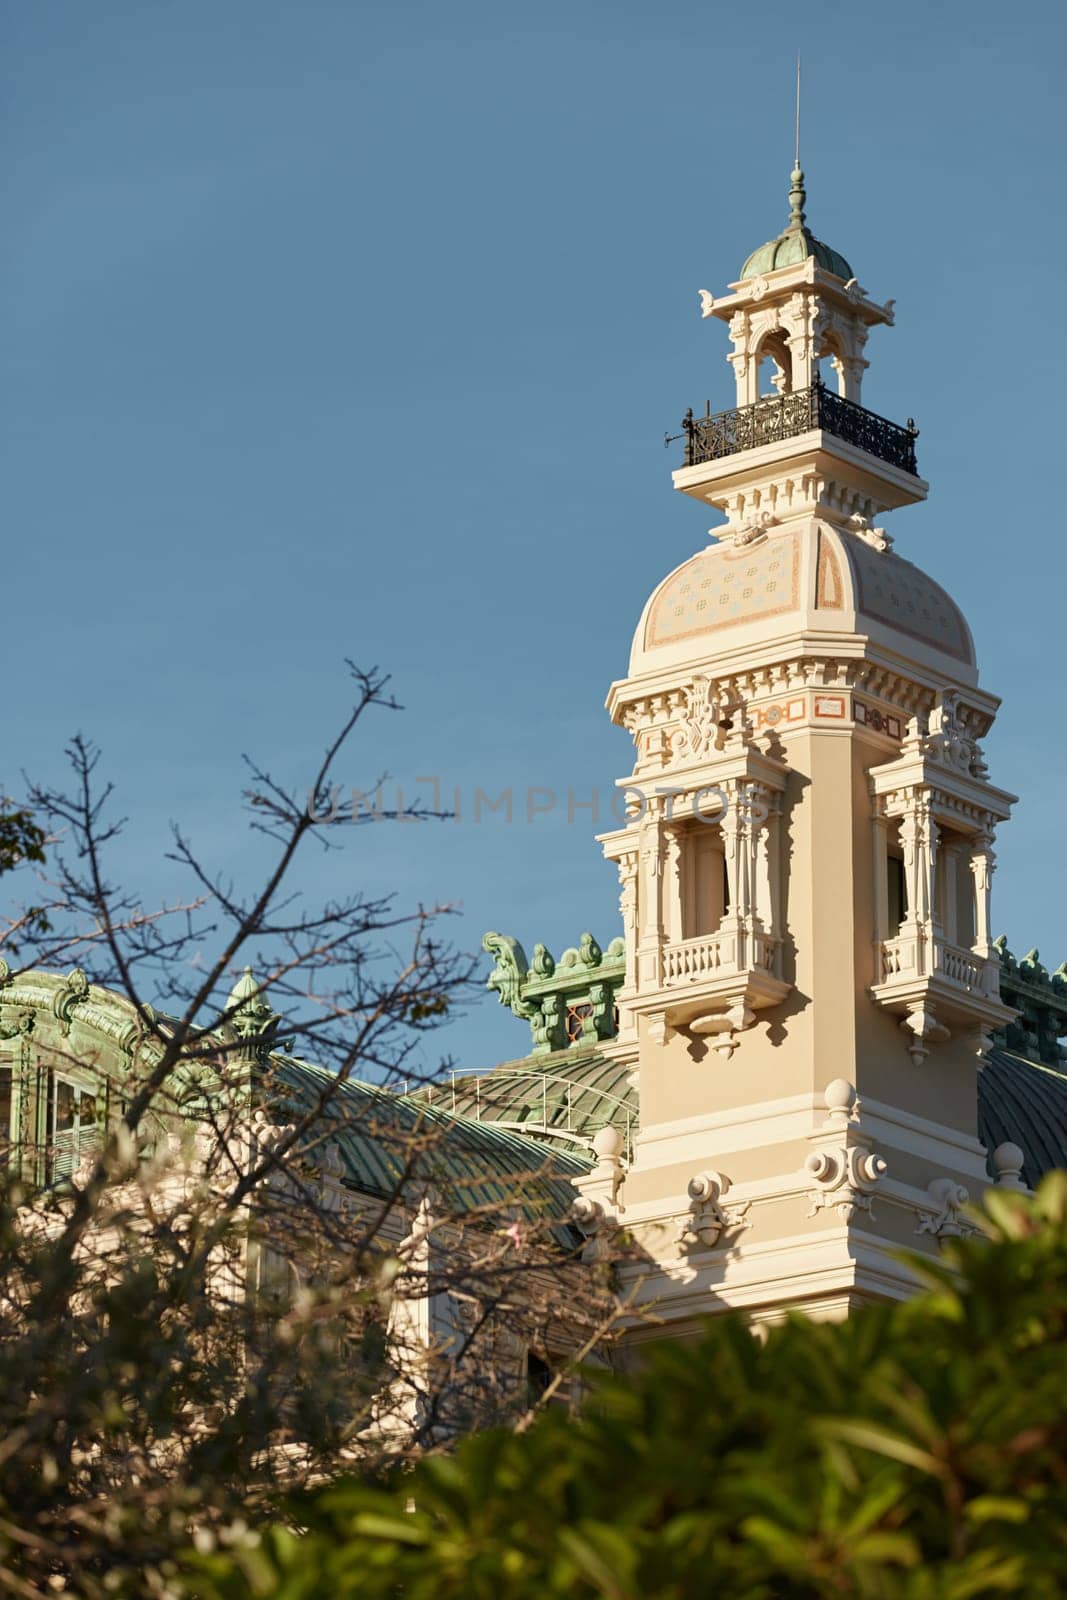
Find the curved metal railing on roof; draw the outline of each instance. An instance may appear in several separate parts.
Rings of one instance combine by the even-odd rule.
[[[908,473],[917,475],[915,442],[919,432],[911,419],[904,428],[829,390],[818,381],[807,389],[762,398],[752,404],[712,414],[709,405],[704,416],[695,416],[689,409],[681,425],[686,440],[684,466],[693,466],[820,429]]]
[[[453,1072],[449,1080],[420,1088],[417,1095],[435,1108],[478,1121],[589,1147],[593,1134],[606,1125],[614,1126],[623,1136],[625,1158],[630,1159],[637,1118],[633,1106],[615,1094],[585,1082],[532,1069],[505,1071],[495,1068],[478,1071]]]

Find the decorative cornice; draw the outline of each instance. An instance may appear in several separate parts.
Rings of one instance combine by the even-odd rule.
[[[1008,948],[1005,934],[993,942],[1001,964],[1001,993],[1006,1003],[1019,1012],[1019,1017],[1004,1029],[1004,1040],[1008,1048],[1026,1055],[1032,1055],[1047,1066],[1062,1066],[1066,1053],[1057,1040],[1067,1033],[1067,961],[1051,973],[1042,965],[1036,947],[1018,961]]]

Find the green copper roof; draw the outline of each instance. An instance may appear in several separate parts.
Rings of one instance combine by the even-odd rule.
[[[590,1170],[593,1158],[578,1148],[551,1147],[512,1128],[453,1114],[422,1098],[406,1097],[356,1079],[337,1085],[334,1073],[297,1058],[277,1055],[271,1057],[279,1112],[299,1114],[319,1108],[324,1088],[332,1091],[322,1115],[322,1128],[339,1151],[347,1181],[361,1193],[395,1197],[430,1180],[444,1207],[460,1212],[487,1206],[513,1204],[530,1214],[564,1218],[577,1194],[569,1180]]]
[[[446,1115],[507,1127],[530,1136],[587,1147],[596,1133],[605,1126],[614,1126],[623,1137],[625,1151],[629,1153],[638,1122],[637,1096],[630,1082],[629,1068],[603,1057],[596,1048],[573,1046],[547,1055],[534,1053],[517,1061],[506,1062],[485,1073],[461,1073],[417,1091],[418,1096]]]
[[[985,1066],[978,1076],[978,1135],[990,1153],[1002,1142],[1015,1143],[1024,1153],[1023,1182],[1034,1188],[1044,1173],[1054,1168],[1067,1166],[1067,1076],[1062,1069],[1031,1060],[1008,1050],[995,1048],[989,1052]]]
[[[739,276],[742,281],[783,268],[796,265],[810,257],[814,257],[819,266],[848,282],[855,275],[844,257],[814,236],[806,227],[804,206],[806,198],[803,172],[796,166],[791,173],[790,204],[790,220],[784,232],[751,254],[744,263]]]

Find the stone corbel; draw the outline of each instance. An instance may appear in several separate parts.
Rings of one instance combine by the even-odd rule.
[[[684,1249],[714,1248],[725,1231],[739,1225],[749,1210],[751,1202],[747,1201],[724,1206],[721,1202],[731,1186],[729,1178],[717,1171],[707,1171],[694,1175],[686,1188],[691,1202],[679,1239]]]
[[[675,1030],[673,1025],[668,1019],[666,1012],[660,1012],[648,1017],[648,1037],[653,1044],[661,1046],[674,1036]]]
[[[83,970],[76,968],[70,972],[61,988],[57,990],[53,1000],[53,1012],[60,1024],[61,1031],[65,1035],[69,1034],[75,1007],[89,998],[89,982]]]
[[[739,1042],[736,1035],[752,1026],[756,1019],[755,1012],[739,999],[726,1011],[699,1017],[690,1022],[689,1030],[696,1035],[713,1037],[712,1048],[726,1060],[730,1059]]]
[[[937,1177],[929,1183],[927,1191],[930,1198],[930,1208],[928,1212],[918,1211],[919,1222],[915,1230],[916,1234],[929,1234],[939,1239],[949,1237],[960,1237],[975,1233],[979,1230],[970,1220],[961,1214],[962,1210],[969,1202],[969,1191],[949,1177]]]
[[[947,1041],[950,1037],[950,1030],[938,1021],[931,1007],[920,1000],[909,1007],[907,1014],[901,1021],[900,1026],[907,1036],[907,1049],[915,1066],[921,1066],[929,1052],[929,1045]]]
[[[987,1063],[990,1050],[994,1047],[995,1039],[994,1033],[986,1026],[980,1025],[974,1032],[975,1043],[974,1047],[978,1065],[978,1072],[982,1071]]]

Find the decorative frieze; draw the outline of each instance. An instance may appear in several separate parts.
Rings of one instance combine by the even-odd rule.
[[[617,1034],[616,996],[627,978],[628,948],[632,953],[636,944],[636,853],[624,851],[625,865],[620,864],[627,938],[617,936],[603,952],[590,932],[583,933],[578,946],[565,950],[557,962],[544,944],[535,945],[531,963],[519,940],[492,931],[483,935],[483,948],[495,958],[486,986],[497,993],[499,1001],[530,1024],[533,1054],[545,1054],[577,1045],[612,1039]]]
[[[1067,961],[1051,973],[1042,965],[1036,947],[1018,961],[1008,948],[1005,935],[1001,935],[992,945],[999,962],[1001,994],[1007,1005],[1018,1013],[1006,1026],[1002,1037],[1009,1048],[1050,1066],[1058,1067],[1063,1064],[1065,1052],[1058,1040],[1067,1034]]]

